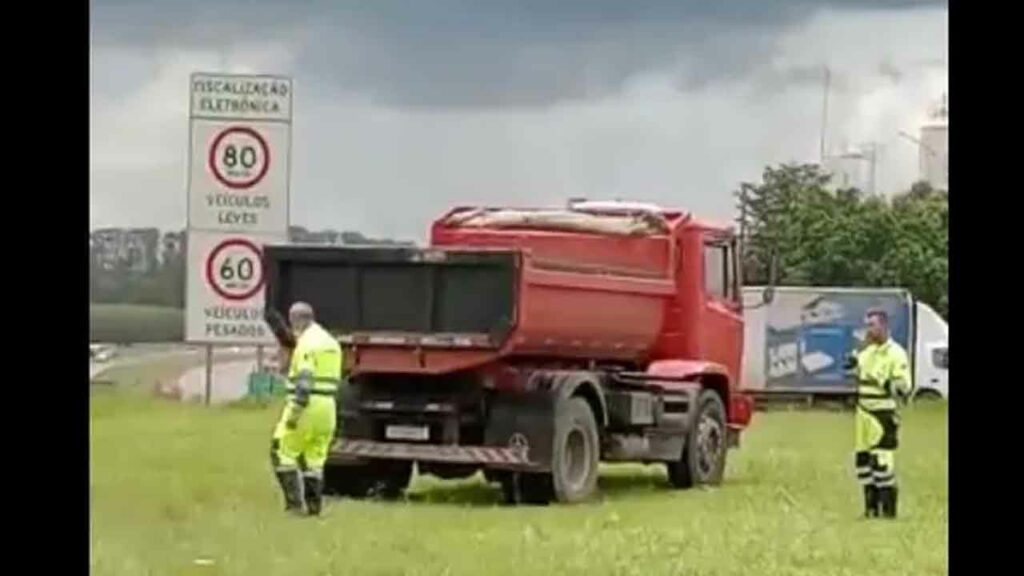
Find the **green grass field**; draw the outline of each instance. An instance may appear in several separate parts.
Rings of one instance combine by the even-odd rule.
[[[95,575],[435,575],[522,575],[533,574],[638,575],[907,575],[945,574],[947,558],[947,429],[945,404],[919,406],[905,411],[903,445],[898,461],[902,492],[899,521],[862,521],[860,494],[851,473],[852,416],[839,412],[774,412],[758,414],[740,450],[731,452],[725,485],[715,490],[669,491],[660,467],[615,466],[602,471],[602,499],[587,505],[513,508],[498,505],[499,492],[478,480],[450,482],[418,477],[405,503],[331,500],[322,519],[286,518],[268,464],[269,432],[277,416],[275,408],[207,408],[166,402],[104,389],[93,393],[91,409],[91,565]]]
[[[114,304],[90,304],[90,342],[119,343],[167,342],[181,342],[184,337],[184,313],[181,309],[153,306]]]

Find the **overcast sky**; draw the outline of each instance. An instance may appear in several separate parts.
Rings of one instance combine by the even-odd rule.
[[[756,180],[766,163],[818,160],[824,65],[833,74],[828,139],[835,148],[874,140],[880,145],[879,186],[889,191],[907,187],[917,176],[917,149],[896,133],[916,132],[927,111],[947,87],[947,9],[944,1],[850,0],[632,0],[492,0],[324,1],[218,0],[93,0],[91,91],[91,226],[185,226],[189,74],[195,71],[259,72],[292,75],[295,83],[292,177],[292,224],[361,231],[370,235],[422,240],[430,220],[453,204],[561,205],[570,196],[643,200],[681,207],[722,221],[733,218],[733,191],[741,181]]]

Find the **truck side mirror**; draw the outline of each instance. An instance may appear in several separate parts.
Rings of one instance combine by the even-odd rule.
[[[768,284],[764,289],[762,293],[762,306],[771,304],[774,300],[775,294],[775,288],[777,283],[778,269],[778,260],[779,260],[777,252],[772,251],[769,258],[769,273]]]
[[[776,253],[772,252],[769,259],[769,273],[768,284],[762,290],[759,302],[749,304],[743,303],[743,308],[747,310],[753,310],[770,305],[774,301],[777,281],[778,257]]]

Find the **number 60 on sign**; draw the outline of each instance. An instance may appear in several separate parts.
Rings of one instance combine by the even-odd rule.
[[[245,344],[271,344],[273,337],[263,320],[265,272],[262,254],[264,245],[285,243],[285,235],[251,234],[239,234],[190,230],[188,237],[188,258],[190,271],[187,292],[187,311],[186,335],[189,342]]]
[[[223,240],[209,252],[206,262],[206,278],[209,285],[218,295],[227,300],[234,301],[246,300],[257,294],[263,286],[264,279],[261,249],[255,243],[245,238],[235,237]]]

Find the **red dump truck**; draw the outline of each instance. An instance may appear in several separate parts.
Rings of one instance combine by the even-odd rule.
[[[336,334],[346,350],[350,382],[339,391],[338,433],[324,474],[328,492],[351,497],[399,495],[407,487],[415,462],[420,472],[447,478],[467,477],[482,469],[487,479],[501,484],[506,500],[515,503],[578,502],[595,494],[599,461],[664,463],[674,487],[721,483],[727,454],[751,419],[753,404],[738,387],[743,331],[736,242],[730,228],[712,225],[683,212],[642,205],[588,202],[561,209],[456,208],[434,222],[427,248],[366,248],[286,245],[265,247],[267,308],[283,315],[294,300],[311,303],[323,327]]]

